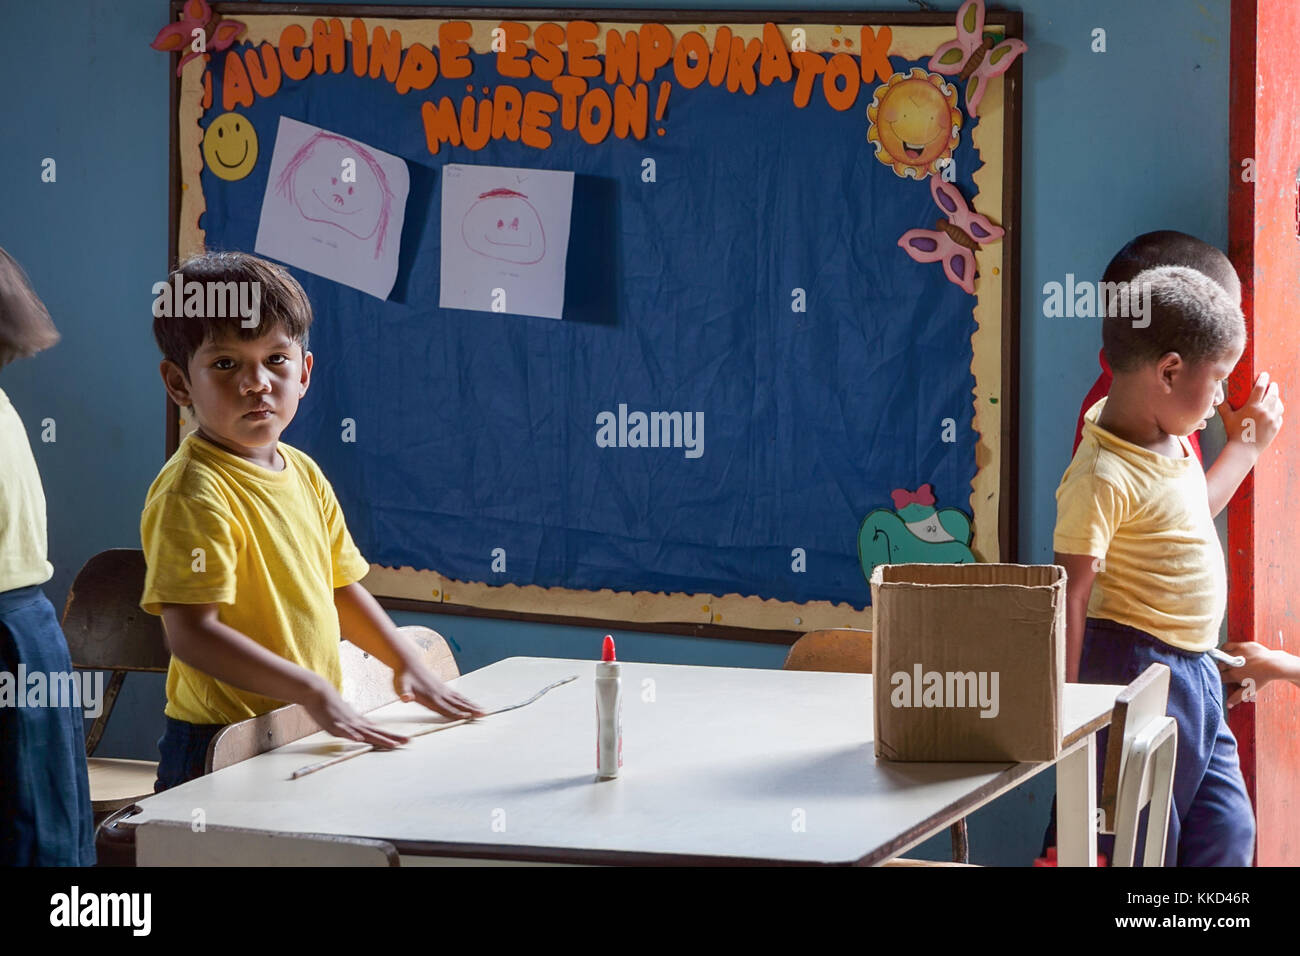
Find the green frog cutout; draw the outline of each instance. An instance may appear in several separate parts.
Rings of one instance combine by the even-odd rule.
[[[891,492],[894,509],[881,508],[871,511],[863,520],[858,535],[858,552],[862,570],[868,581],[874,568],[881,564],[922,563],[975,563],[975,558],[969,547],[972,535],[970,518],[957,508],[936,509],[932,485],[926,482],[914,492],[901,488]]]

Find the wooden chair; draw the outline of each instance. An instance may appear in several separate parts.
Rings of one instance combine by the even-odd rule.
[[[395,701],[397,697],[392,685],[393,673],[389,667],[371,655],[347,641],[342,641],[340,648],[340,661],[343,674],[343,698],[362,714]],[[461,675],[447,642],[441,635],[429,628],[420,626],[406,626],[398,630],[418,647],[425,667],[438,678],[448,681]]]
[[[320,728],[305,708],[298,704],[290,704],[264,714],[228,725],[218,732],[210,741],[205,762],[205,773],[211,773],[255,756],[288,744],[317,732]]]
[[[142,824],[135,828],[136,860],[140,867],[302,867],[400,866],[399,857],[393,845],[384,841],[319,834],[274,832],[213,825],[196,832],[190,824],[158,821]]]
[[[1166,715],[1170,670],[1164,664],[1153,664],[1117,696],[1110,726],[1100,808],[1103,812],[1101,830],[1115,835],[1111,866],[1133,867],[1140,814],[1143,808],[1150,804],[1143,865],[1147,867],[1164,866],[1176,758],[1177,722]]]
[[[783,669],[793,670],[872,674],[872,632],[864,629],[842,628],[813,631],[802,636],[790,647]]]
[[[799,638],[791,647],[784,664],[784,669],[872,674],[872,632],[864,629],[838,628],[812,631]],[[953,862],[964,865],[969,864],[969,844],[966,820],[962,819],[950,827]],[[885,864],[904,866],[945,865],[950,864],[932,864],[928,861],[901,859]]]
[[[219,731],[210,743],[206,761],[206,772],[210,773],[293,742],[318,731],[319,727],[301,705],[292,704],[259,716],[230,725]],[[360,713],[367,713],[397,700],[391,669],[376,658],[345,640],[340,643],[340,659],[343,676],[343,699]],[[459,677],[459,671],[451,651],[443,637],[428,627],[408,626],[398,630],[420,648],[422,662],[436,676],[445,681]]]
[[[146,567],[142,551],[134,549],[113,549],[96,554],[83,566],[72,584],[63,613],[62,626],[68,642],[72,663],[78,669],[110,671],[100,715],[95,718],[86,740],[92,807],[97,820],[152,793],[157,773],[157,762],[136,760],[95,758],[96,751],[128,671],[166,673],[170,658],[160,619],[143,611],[138,605],[143,592]]]

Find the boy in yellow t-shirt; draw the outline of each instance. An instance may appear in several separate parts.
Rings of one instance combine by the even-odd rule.
[[[191,412],[198,429],[184,440],[150,487],[141,520],[141,535],[148,568],[141,607],[161,616],[172,657],[167,679],[166,730],[160,742],[159,791],[203,774],[207,744],[221,727],[295,701],[304,706],[323,730],[386,749],[406,742],[358,714],[340,698],[339,639],[343,635],[393,668],[398,695],[456,719],[480,714],[482,710],[426,671],[416,651],[359,582],[369,567],[353,543],[332,488],[310,457],[278,441],[309,385],[314,356],[306,349],[312,309],[302,288],[283,268],[246,253],[207,253],[185,262],[166,284],[155,285],[154,334],[164,358],[160,370],[170,398]]]
[[[1226,602],[1226,574],[1205,477],[1186,436],[1201,428],[1223,400],[1222,384],[1242,356],[1246,329],[1240,308],[1225,289],[1195,269],[1165,266],[1140,272],[1132,283],[1147,302],[1142,314],[1109,308],[1103,319],[1103,344],[1115,378],[1107,396],[1086,411],[1082,440],[1057,490],[1056,561],[1068,571],[1066,680],[1088,683],[1128,684],[1155,661],[1171,668],[1168,711],[1179,727],[1166,866],[1250,865],[1254,854],[1255,822],[1240,768],[1235,740],[1224,719],[1220,673],[1207,652],[1215,647]],[[1250,402],[1256,420],[1254,457],[1271,441],[1280,426],[1282,407],[1275,388],[1262,377]]]

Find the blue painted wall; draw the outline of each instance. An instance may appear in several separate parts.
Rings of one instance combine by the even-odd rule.
[[[138,508],[163,459],[163,397],[150,330],[150,287],[167,268],[168,58],[147,46],[168,15],[163,0],[65,0],[59,3],[14,5],[0,34],[0,88],[5,90],[0,158],[0,243],[24,264],[64,335],[58,348],[0,371],[0,381],[27,424],[49,503],[50,556],[56,570],[46,592],[60,607],[76,570],[93,554],[108,547],[138,546]],[[1227,233],[1226,190],[1239,162],[1228,157],[1229,0],[1091,0],[1024,0],[1025,32],[1022,217],[1021,522],[1020,561],[1050,563],[1055,487],[1066,464],[1078,403],[1096,375],[1097,320],[1042,318],[1042,288],[1046,282],[1098,276],[1114,251],[1135,234],[1157,228],[1181,229],[1224,247]],[[397,614],[398,623],[428,623],[452,640],[463,671],[512,655],[591,657],[598,647],[599,630],[456,617]],[[1022,866],[1036,854],[1054,785],[1049,773],[996,801],[970,819],[975,862]],[[619,647],[627,660],[779,668],[781,647],[627,632]],[[156,758],[154,742],[161,732],[162,680],[139,675],[130,679],[100,750],[103,755]],[[788,0],[748,0],[740,4],[676,0],[647,7],[758,9],[905,9],[904,1],[819,4]],[[914,855],[944,858],[948,839],[941,834]],[[40,182],[41,160],[57,160],[57,183]],[[55,419],[57,441],[42,443],[40,421]],[[1106,30],[1106,53],[1092,53],[1092,31]],[[956,0],[940,0],[930,6],[956,11]]]

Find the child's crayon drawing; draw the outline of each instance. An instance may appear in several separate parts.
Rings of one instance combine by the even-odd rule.
[[[574,180],[573,172],[456,164],[443,166],[442,197],[440,307],[527,315],[558,319],[562,317]]]
[[[500,187],[480,194],[478,201],[465,213],[461,233],[467,248],[491,259],[522,264],[538,263],[545,256],[546,242],[545,229],[537,212],[525,194],[505,187]]]
[[[393,196],[384,171],[369,150],[350,140],[320,131],[296,151],[278,178],[277,187],[279,194],[290,198],[304,219],[334,226],[359,239],[373,241],[373,258],[378,258],[384,247],[391,215]],[[357,174],[350,179],[341,179],[350,159]]]
[[[396,277],[401,232],[410,178],[404,160],[331,132],[281,116],[261,214],[255,251],[384,299],[389,295]]]

